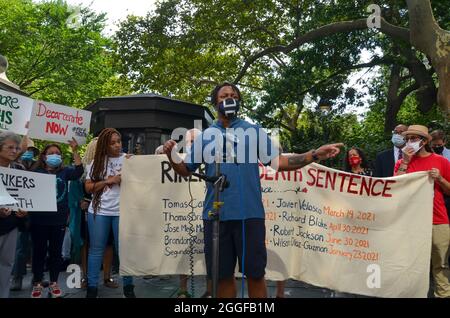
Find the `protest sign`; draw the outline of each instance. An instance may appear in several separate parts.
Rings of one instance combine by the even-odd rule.
[[[276,172],[261,165],[260,172],[263,204],[265,208],[267,259],[266,278],[270,280],[294,279],[339,291],[379,297],[426,297],[429,287],[429,278],[433,200],[433,185],[425,171],[396,177],[380,179],[346,173],[316,164],[312,164],[296,171]],[[175,174],[165,156],[137,156],[125,161],[122,174],[121,193],[120,247],[121,271],[123,275],[143,275],[190,274],[190,258],[192,254],[195,275],[205,274],[203,247],[203,226],[201,218],[205,188],[205,184],[192,176],[190,184],[192,199],[189,194],[188,178],[183,178]]]
[[[2,90],[0,90],[0,130],[7,130],[21,135],[25,135],[28,131],[27,124],[30,120],[30,118],[33,106],[33,100],[27,97],[13,93]]]
[[[0,179],[4,187],[11,197],[14,198],[17,203],[14,208],[19,208],[31,212],[35,211],[48,212],[57,212],[56,197],[56,176],[47,174],[38,173],[15,169],[0,167]]]
[[[80,145],[86,143],[86,139],[89,131],[91,116],[91,112],[83,110],[60,105],[41,101],[35,101],[31,117],[29,131],[28,135],[33,138],[58,142],[66,143],[74,137]]]

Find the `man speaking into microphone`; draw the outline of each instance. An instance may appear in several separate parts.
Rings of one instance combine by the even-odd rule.
[[[224,205],[220,208],[219,255],[219,266],[217,296],[223,298],[236,298],[235,271],[236,263],[239,259],[239,269],[248,280],[248,295],[252,298],[267,298],[267,290],[264,278],[267,259],[267,253],[265,243],[265,215],[262,199],[258,161],[281,171],[295,170],[314,162],[334,157],[338,154],[343,144],[329,144],[302,154],[279,154],[278,148],[262,128],[237,117],[242,100],[240,91],[234,84],[225,82],[215,87],[211,95],[211,101],[218,112],[218,120],[197,137],[183,161],[176,152],[177,144],[173,139],[164,143],[164,150],[173,168],[179,175],[187,177],[197,170],[201,163],[205,163],[205,174],[210,177],[215,177],[216,161],[220,161],[220,172],[225,175],[229,185],[219,196]],[[212,221],[208,219],[208,212],[213,210],[214,186],[208,182],[203,213],[205,250],[205,255],[208,278],[212,277]]]

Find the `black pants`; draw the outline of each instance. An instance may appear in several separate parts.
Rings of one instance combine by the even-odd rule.
[[[41,282],[43,278],[45,261],[46,261],[47,251],[49,255],[49,263],[48,263],[50,278],[50,282],[57,282],[62,261],[62,248],[65,231],[65,226],[39,225],[31,225],[31,231],[33,252],[32,261],[33,283]]]

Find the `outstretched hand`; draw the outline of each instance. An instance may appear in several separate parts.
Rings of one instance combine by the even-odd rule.
[[[324,160],[335,157],[336,156],[340,153],[340,148],[344,146],[344,144],[342,143],[334,143],[336,144],[332,144],[324,145],[315,150],[315,154],[316,154],[319,160]]]
[[[78,147],[78,143],[74,137],[73,136],[72,140],[69,141],[69,144],[73,152],[76,152]]]

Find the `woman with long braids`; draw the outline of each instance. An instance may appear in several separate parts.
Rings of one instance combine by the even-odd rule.
[[[86,192],[94,194],[88,210],[88,224],[90,243],[88,258],[88,285],[86,298],[97,298],[97,288],[101,264],[103,259],[103,255],[111,228],[113,232],[115,248],[119,251],[118,241],[119,219],[119,202],[122,164],[126,156],[122,151],[121,135],[118,131],[112,128],[106,128],[101,131],[98,139],[93,162],[87,168],[87,173],[85,186]],[[135,298],[133,281],[131,277],[125,276],[123,279],[123,293],[126,298]]]

